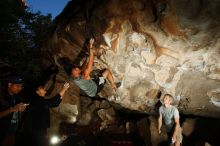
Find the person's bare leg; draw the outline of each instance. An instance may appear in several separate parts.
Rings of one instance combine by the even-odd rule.
[[[112,74],[108,69],[105,69],[102,74],[104,78],[106,78],[110,83],[113,89],[116,90],[117,88],[114,81]]]

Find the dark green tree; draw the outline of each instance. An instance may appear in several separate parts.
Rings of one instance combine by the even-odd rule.
[[[0,22],[0,27],[2,27],[6,25],[7,26],[9,24],[14,23],[19,20],[20,17],[24,15],[26,7],[25,1],[24,3],[22,0],[1,0],[0,3],[0,18],[1,24]]]
[[[1,18],[11,16],[11,18],[4,19],[4,25],[1,25],[0,30],[0,62],[3,62],[9,65],[12,70],[10,71],[12,72],[20,74],[28,80],[38,80],[41,74],[42,70],[42,62],[41,64],[42,57],[42,53],[41,46],[43,42],[47,36],[48,31],[52,23],[52,18],[51,14],[46,15],[42,15],[41,12],[34,13],[27,9],[23,7],[23,10],[21,14],[21,7],[17,7],[15,2],[14,4],[11,0],[4,0],[0,2],[0,6],[5,5],[9,6],[0,11]],[[11,2],[11,4],[8,3]]]

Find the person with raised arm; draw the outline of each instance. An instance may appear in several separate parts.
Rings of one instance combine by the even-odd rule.
[[[81,67],[77,65],[73,65],[70,70],[67,71],[67,72],[72,78],[74,82],[83,92],[85,94],[90,97],[95,97],[103,88],[106,82],[106,78],[107,79],[115,92],[117,89],[121,84],[120,82],[116,83],[114,81],[112,74],[109,69],[103,69],[101,73],[99,74],[97,78],[93,79],[92,79],[90,75],[93,69],[94,58],[94,54],[95,54],[97,50],[93,48],[94,40],[92,37],[89,42],[88,47],[90,51],[89,56],[86,62],[83,63],[85,64]]]

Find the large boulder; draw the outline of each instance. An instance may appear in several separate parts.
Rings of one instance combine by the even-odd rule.
[[[53,30],[44,45],[45,55],[45,65],[57,64],[61,68],[60,72],[63,72],[62,68],[62,64],[59,64],[59,60],[64,58],[68,59],[71,63],[82,60],[88,55],[88,51],[84,46],[87,39],[91,37],[95,37],[95,44],[100,53],[96,56],[94,66],[97,69],[109,68],[112,72],[116,81],[122,81],[122,85],[115,95],[107,84],[100,96],[125,108],[144,113],[155,114],[157,109],[156,106],[160,99],[160,94],[169,93],[173,95],[175,100],[175,104],[183,114],[190,114],[209,117],[215,117],[219,118],[220,114],[220,29],[219,5],[220,7],[220,0],[215,0],[211,1],[201,0],[188,1],[184,0],[124,0],[120,1],[116,0],[75,0],[69,2],[61,14],[55,20]],[[76,109],[80,109],[80,96],[77,87],[71,87],[62,106],[71,105],[77,105]],[[64,72],[62,81],[68,80],[68,76]],[[73,116],[80,112],[71,113],[65,115]]]

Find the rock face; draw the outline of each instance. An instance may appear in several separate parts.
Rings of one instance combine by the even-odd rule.
[[[56,63],[59,65],[61,74],[62,74],[62,65],[56,62],[61,58],[66,58],[73,62],[77,61],[84,58],[88,52],[83,46],[87,38],[94,37],[99,53],[96,57],[94,65],[97,69],[109,68],[112,72],[116,81],[122,81],[122,86],[118,89],[117,96],[111,92],[111,88],[107,86],[101,96],[128,109],[150,114],[155,114],[156,110],[155,106],[159,99],[161,94],[168,93],[172,94],[175,99],[175,104],[182,114],[190,114],[209,117],[220,117],[220,24],[220,19],[219,15],[220,11],[220,0],[211,0],[213,1],[199,0],[188,1],[186,0],[116,0],[83,0],[75,1],[69,2],[61,14],[55,20],[54,32],[53,30],[44,46],[45,54],[48,54],[44,60],[47,65]],[[67,102],[77,105],[79,111],[80,100],[77,91],[77,86],[66,95]],[[62,81],[67,80],[67,76],[64,72]],[[76,99],[77,103],[71,102]]]

